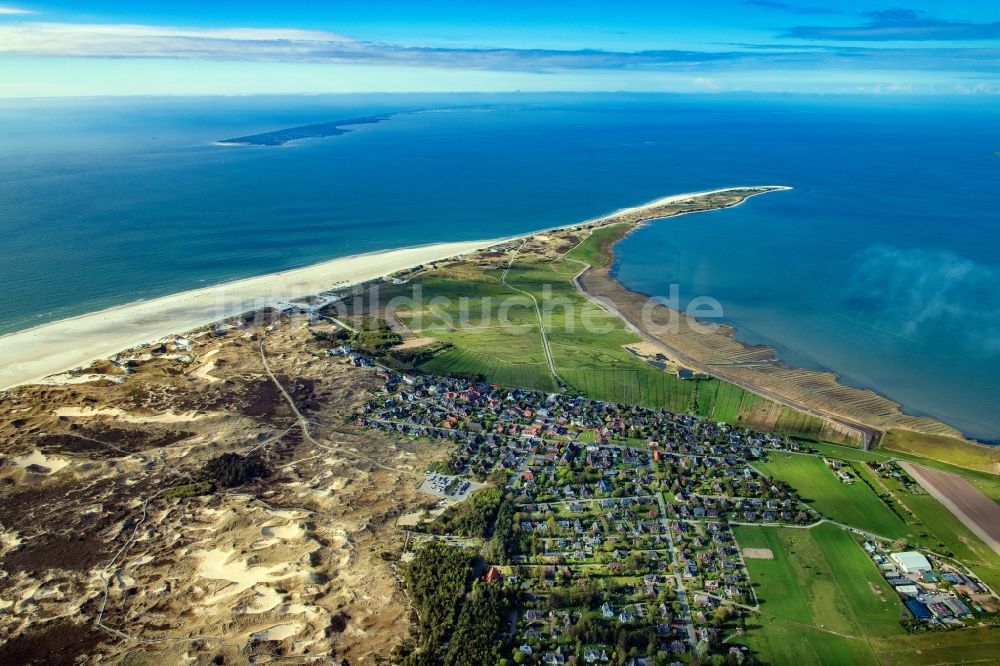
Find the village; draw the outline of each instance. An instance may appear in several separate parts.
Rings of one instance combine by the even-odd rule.
[[[502,638],[517,664],[626,664],[633,666],[686,662],[711,656],[741,663],[749,657],[743,637],[750,629],[746,620],[762,608],[734,526],[814,526],[827,520],[786,483],[762,474],[759,464],[773,454],[807,456],[819,461],[839,483],[849,486],[861,480],[855,467],[799,441],[660,409],[591,400],[577,395],[516,389],[464,379],[396,372],[345,344],[328,352],[377,375],[381,383],[355,417],[360,424],[403,438],[445,440],[454,444],[449,458],[427,471],[418,490],[437,501],[433,509],[402,517],[396,525],[408,534],[405,561],[430,540],[479,552],[476,577],[481,584],[500,586],[515,604]],[[900,549],[852,529],[857,543],[906,609],[900,621],[907,629],[963,627],[992,608],[992,591],[962,565],[926,551]],[[919,485],[893,462],[870,463],[871,473],[919,493]],[[501,534],[498,506],[508,504],[511,525]],[[180,338],[158,352],[184,354],[187,340]],[[501,549],[487,546],[501,538]]]
[[[824,520],[785,483],[767,478],[750,465],[775,452],[820,455],[800,442],[662,410],[588,400],[577,396],[512,389],[453,378],[398,374],[378,368],[385,387],[358,414],[361,423],[409,437],[446,438],[456,444],[446,470],[451,487],[467,488],[467,483],[496,483],[513,506],[508,557],[485,563],[484,583],[504,585],[516,593],[517,609],[507,634],[516,663],[622,663],[634,666],[687,661],[693,656],[724,655],[739,661],[745,614],[760,608],[742,551],[731,525],[810,525]],[[943,562],[933,567],[921,552],[892,552],[885,543],[870,538],[861,545],[912,615],[906,623],[959,624],[971,614],[969,596],[990,591],[969,573]],[[843,484],[855,479],[835,461],[823,459]],[[899,473],[887,466],[881,473]],[[355,364],[369,363],[359,355]]]
[[[624,646],[632,665],[652,664],[657,653],[675,657],[728,649],[725,640],[742,632],[740,613],[757,604],[743,557],[729,524],[800,523],[816,522],[818,514],[802,504],[787,485],[764,478],[748,464],[774,450],[802,450],[801,444],[660,410],[597,402],[573,396],[509,389],[451,378],[402,375],[380,370],[385,389],[358,414],[363,425],[412,437],[447,438],[456,444],[446,468],[451,477],[500,483],[514,506],[512,549],[508,562],[491,562],[483,580],[501,583],[517,590],[518,612],[511,638],[523,663],[564,664],[578,657],[585,663],[607,663]]]

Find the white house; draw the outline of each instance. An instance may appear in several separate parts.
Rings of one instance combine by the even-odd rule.
[[[918,552],[914,551],[905,551],[905,552],[890,553],[890,558],[901,568],[904,573],[920,573],[925,571],[929,571],[933,568],[925,556]]]

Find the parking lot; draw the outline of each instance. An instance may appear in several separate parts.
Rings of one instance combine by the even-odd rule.
[[[433,472],[427,472],[425,478],[420,487],[421,491],[441,497],[459,501],[464,499],[471,493],[485,485],[477,483],[462,477],[441,474]]]

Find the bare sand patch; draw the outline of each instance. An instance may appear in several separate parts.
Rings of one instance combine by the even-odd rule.
[[[154,415],[135,415],[118,408],[104,408],[96,409],[85,407],[60,407],[53,412],[57,417],[78,418],[89,418],[107,416],[123,422],[132,423],[176,423],[196,421],[205,416],[196,412],[177,413],[171,412]]]
[[[759,559],[770,560],[774,558],[773,552],[769,549],[765,548],[743,548],[742,551],[744,558],[749,559]]]
[[[396,525],[400,527],[412,527],[416,526],[422,522],[425,515],[424,510],[401,515],[396,521]]]
[[[231,550],[213,549],[195,554],[203,559],[198,574],[203,578],[228,581],[230,583],[206,599],[206,603],[215,603],[220,599],[240,594],[245,590],[260,584],[279,580],[289,575],[291,564],[280,564],[268,567],[250,567],[247,560],[235,558],[236,552]]]
[[[200,379],[212,383],[221,381],[221,379],[210,374],[217,367],[217,361],[212,358],[220,351],[216,348],[206,353],[202,358],[202,363],[194,370],[190,374],[191,378]]]
[[[34,465],[47,469],[50,474],[57,472],[65,467],[69,464],[68,460],[54,456],[47,456],[37,449],[27,455],[13,458],[14,462],[20,467],[25,468]]]
[[[407,339],[395,346],[393,349],[400,350],[417,348],[429,345],[437,342],[437,339],[432,337],[416,337],[418,338]]]
[[[899,461],[899,465],[936,499],[943,504],[968,528],[979,537],[996,552],[1000,555],[1000,504],[992,500],[962,476],[911,463]]]
[[[291,523],[279,526],[266,526],[261,529],[262,536],[282,540],[301,538],[306,533],[304,528],[301,524]]]
[[[275,588],[265,585],[262,585],[252,588],[256,595],[249,606],[246,608],[246,612],[259,613],[267,612],[274,609],[282,603],[283,597]]]
[[[644,340],[639,342],[622,345],[627,350],[632,351],[638,355],[643,356],[655,357],[660,354],[666,355],[661,348],[647,341]]]
[[[297,623],[286,623],[275,625],[269,628],[252,633],[252,637],[264,640],[272,640],[279,641],[297,635],[302,629],[304,625]]]
[[[125,383],[126,379],[125,375],[111,375],[94,373],[76,374],[67,372],[65,373],[56,374],[43,378],[39,378],[34,382],[42,385],[65,386],[83,384],[99,381],[108,381],[120,384]]]

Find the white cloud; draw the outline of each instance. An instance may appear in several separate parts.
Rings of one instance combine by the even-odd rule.
[[[725,85],[716,78],[706,77],[695,77],[692,81],[692,85],[696,88],[711,92],[720,92],[725,90]]]
[[[292,29],[242,28],[182,28],[127,24],[87,24],[24,22],[0,26],[0,54],[31,55],[58,55],[100,57],[210,57],[216,58],[301,57],[325,48],[342,48],[355,42],[350,38],[330,32]]]
[[[735,45],[731,50],[621,50],[427,46],[367,41],[327,31],[280,28],[201,28],[99,23],[84,24],[16,20],[0,22],[0,56],[103,62],[101,67],[109,71],[109,60],[132,60],[151,70],[155,61],[191,62],[193,66],[277,63],[305,69],[305,65],[402,67],[419,68],[423,72],[442,70],[507,73],[548,77],[551,86],[579,74],[579,89],[589,90],[604,83],[602,77],[618,78],[621,89],[642,85],[644,90],[719,92],[746,90],[766,92],[859,92],[906,93],[954,93],[955,77],[966,71],[981,75],[995,72],[1000,49],[825,49],[745,49]],[[39,80],[27,86],[32,90],[43,89],[58,76],[51,68],[44,68]],[[11,85],[14,68],[6,67],[0,85],[20,91],[26,84]],[[263,92],[255,81],[248,89]],[[515,82],[511,88],[525,87]]]
[[[851,303],[882,330],[908,339],[932,343],[940,336],[945,334],[979,353],[1000,354],[1000,293],[995,289],[1000,277],[1000,269],[943,250],[914,248],[900,248],[876,245],[858,252],[854,257],[855,271],[847,283],[847,295]]]
[[[5,6],[0,6],[0,15],[23,15],[35,13],[30,10],[22,9],[13,7]]]

